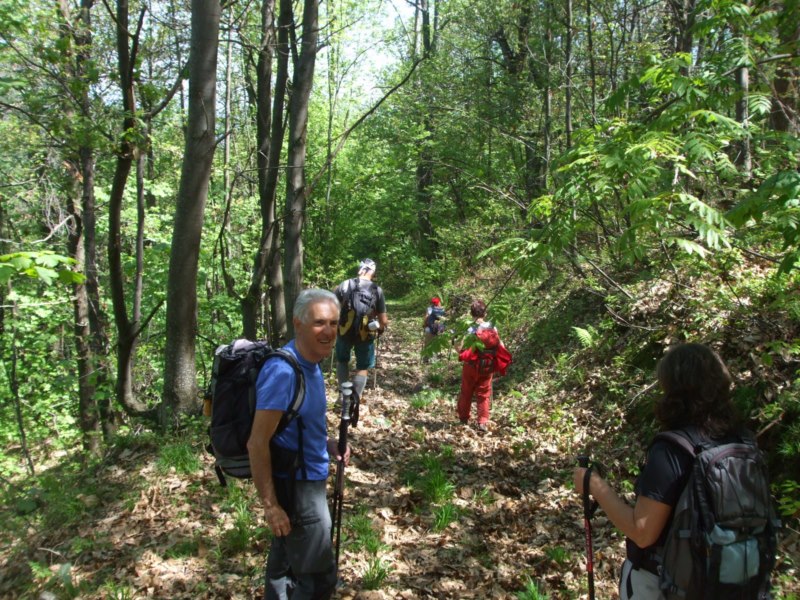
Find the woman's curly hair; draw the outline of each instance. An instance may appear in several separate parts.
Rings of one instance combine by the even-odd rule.
[[[657,378],[664,395],[655,407],[655,414],[662,426],[668,429],[677,429],[693,425],[699,427],[714,438],[736,430],[739,425],[739,418],[731,398],[732,377],[720,357],[713,350],[702,344],[688,343],[676,346],[668,351],[657,366]]]

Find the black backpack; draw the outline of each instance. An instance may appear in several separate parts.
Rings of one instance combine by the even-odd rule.
[[[368,325],[371,316],[374,312],[378,297],[378,285],[371,281],[369,286],[361,287],[359,278],[347,280],[344,287],[344,298],[341,311],[338,331],[339,335],[354,343],[367,341],[376,337],[376,332],[369,330]]]
[[[780,527],[771,498],[766,462],[751,435],[741,435],[734,441],[715,443],[693,429],[662,432],[654,437],[675,444],[694,458],[687,483],[673,511],[672,520],[664,546],[657,549],[654,556],[659,574],[659,584],[665,599],[760,599],[769,597],[769,575],[774,565],[777,542],[777,531]]]
[[[425,324],[431,334],[436,335],[444,331],[444,323],[438,322],[445,316],[445,309],[440,306],[434,306],[426,318]]]
[[[279,434],[297,417],[305,396],[305,385],[302,371],[295,357],[290,351],[271,348],[267,342],[239,339],[229,344],[218,347],[215,353],[212,370],[212,378],[206,393],[206,399],[211,401],[211,423],[209,427],[210,442],[206,448],[215,458],[215,471],[222,486],[226,486],[225,475],[246,479],[252,477],[247,444],[255,413],[255,384],[261,368],[268,359],[279,357],[291,365],[297,377],[296,393],[288,409],[282,417],[274,434]],[[281,450],[271,443],[274,455],[279,454]],[[299,446],[302,453],[302,438]]]

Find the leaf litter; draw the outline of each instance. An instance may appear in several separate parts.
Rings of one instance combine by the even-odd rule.
[[[443,354],[424,366],[419,360],[419,339],[409,339],[419,318],[400,315],[379,343],[377,376],[371,372],[364,400],[368,408],[357,428],[351,428],[352,463],[347,467],[344,500],[345,524],[337,599],[359,600],[435,598],[513,599],[532,581],[550,598],[579,598],[587,595],[581,500],[571,491],[571,472],[578,449],[597,442],[590,427],[598,427],[587,398],[554,397],[526,403],[509,399],[509,390],[500,381],[493,401],[491,426],[488,435],[459,423],[454,412],[461,368],[454,357]],[[210,457],[202,453],[203,439],[191,439],[204,464],[202,470],[187,475],[159,474],[155,466],[157,448],[125,449],[96,476],[104,483],[97,495],[80,498],[88,512],[78,527],[28,531],[28,540],[5,540],[0,551],[0,592],[3,598],[29,597],[14,582],[31,578],[24,565],[28,560],[49,564],[54,575],[68,565],[72,585],[87,599],[111,597],[109,590],[127,590],[126,598],[202,598],[237,599],[260,598],[263,593],[263,570],[269,534],[262,524],[261,509],[250,482],[232,482],[243,495],[252,520],[244,548],[234,548],[224,540],[235,537],[239,516],[228,493],[218,486]],[[597,598],[616,597],[618,570],[624,556],[624,538],[599,512],[594,521],[595,583]],[[429,502],[408,479],[416,474],[426,458],[440,464],[453,491],[445,502]],[[381,541],[378,550],[354,549],[348,519],[359,512],[368,516]],[[455,519],[441,529],[435,527],[434,512],[448,502],[455,507]],[[374,590],[366,589],[370,572],[377,564],[385,567],[385,576]],[[411,399],[422,391],[432,400],[422,408],[413,408]],[[338,417],[331,409],[328,423],[332,435],[338,430]],[[329,401],[333,405],[335,383],[329,373]],[[797,536],[793,533],[784,546],[797,550]],[[607,453],[621,457],[631,449],[608,449]],[[525,381],[515,384],[524,395]],[[120,490],[118,497],[102,490]]]

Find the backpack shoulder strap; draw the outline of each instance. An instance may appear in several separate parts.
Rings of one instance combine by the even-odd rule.
[[[294,354],[283,348],[272,351],[268,358],[279,356],[288,362],[294,371],[296,378],[296,389],[294,397],[287,410],[281,418],[279,422],[274,435],[281,433],[298,415],[304,401],[305,395],[305,383],[302,370]]]
[[[656,434],[651,445],[658,440],[665,440],[677,446],[693,457],[698,453],[699,447],[689,432],[682,430],[671,430],[667,431],[663,431]]]

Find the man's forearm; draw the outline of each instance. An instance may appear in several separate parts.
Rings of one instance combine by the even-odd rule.
[[[278,505],[272,474],[271,461],[271,454],[268,444],[266,446],[256,451],[250,451],[250,460],[252,477],[259,497],[265,510]]]

